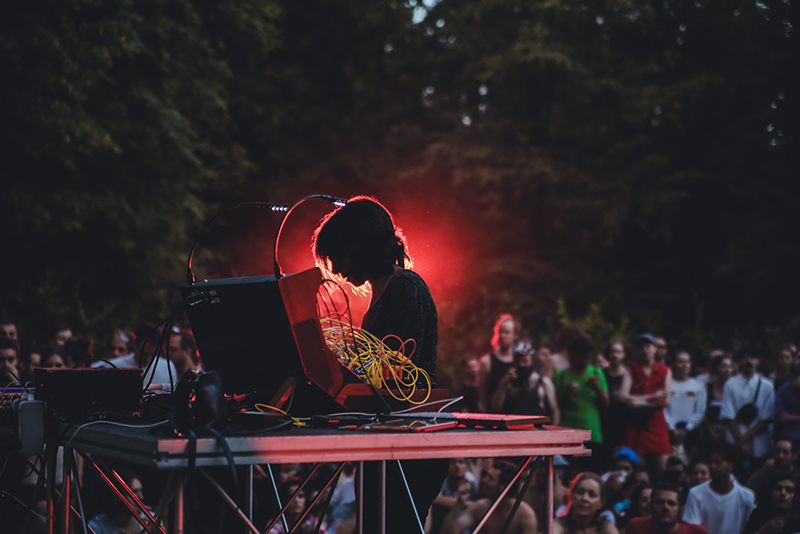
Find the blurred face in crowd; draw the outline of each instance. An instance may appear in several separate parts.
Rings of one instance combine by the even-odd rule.
[[[743,377],[747,378],[752,377],[756,370],[760,362],[759,358],[756,357],[748,353],[743,353],[738,360],[739,366],[739,370]]]
[[[639,349],[641,358],[646,364],[651,365],[655,361],[656,349],[655,344],[645,341],[640,344]]]
[[[452,460],[451,458],[447,477],[452,478],[463,478],[467,472],[468,464],[465,458],[457,458]]]
[[[778,370],[784,373],[787,373],[791,370],[793,359],[792,353],[788,350],[781,350],[777,356],[776,366]]]
[[[58,348],[63,348],[66,341],[73,337],[71,329],[62,329],[64,330],[59,330],[56,334],[54,338],[54,345]]]
[[[543,346],[538,349],[537,354],[540,364],[542,369],[555,369],[555,363],[553,355],[548,346]]]
[[[495,498],[499,495],[501,490],[499,481],[500,471],[497,469],[492,468],[481,471],[481,476],[479,481],[478,492],[481,497]]]
[[[514,352],[514,366],[518,369],[529,372],[533,369],[534,361],[534,357],[533,353],[520,353]]]
[[[171,361],[176,362],[182,362],[188,355],[188,351],[185,351],[182,347],[181,341],[181,337],[177,335],[171,335],[169,338],[169,357]]]
[[[500,349],[507,349],[513,346],[516,342],[515,325],[513,320],[504,320],[498,327],[498,344]]]
[[[772,487],[771,494],[771,501],[774,510],[788,511],[792,506],[796,492],[796,485],[794,481],[790,479],[786,479],[775,483]]]
[[[111,340],[111,345],[113,353],[113,357],[120,357],[125,356],[130,353],[127,343],[120,337],[120,333],[115,333]]]
[[[656,360],[663,363],[665,361],[667,354],[667,347],[665,339],[662,337],[656,337],[654,346],[656,350],[656,354],[655,356]]]
[[[581,517],[593,517],[596,512],[602,507],[602,496],[600,484],[595,479],[585,479],[576,484],[572,491],[571,498],[570,515]]]
[[[457,496],[464,502],[469,501],[471,495],[472,487],[471,483],[465,479],[459,484],[457,492]]]
[[[676,491],[662,490],[654,491],[651,497],[652,501],[651,505],[653,521],[665,530],[670,530],[678,522],[680,509],[679,502],[679,497]]]
[[[711,479],[714,480],[723,480],[729,478],[734,468],[734,462],[730,462],[723,459],[723,457],[717,452],[711,453],[709,466]]]
[[[624,346],[620,343],[613,343],[609,349],[608,354],[608,360],[611,367],[617,368],[622,365],[625,358],[625,353]]]
[[[774,450],[774,466],[779,469],[784,470],[790,469],[793,465],[797,455],[792,453],[792,443],[787,440],[780,440],[775,443]]]
[[[0,325],[0,337],[4,337],[10,339],[17,340],[17,330],[15,325],[11,323],[7,323],[9,324],[4,324]]]
[[[642,490],[639,496],[637,504],[639,512],[641,516],[650,516],[650,500],[652,492],[652,488],[647,488]]]
[[[689,483],[691,487],[699,485],[710,480],[710,472],[709,468],[707,464],[701,462],[694,465],[691,470],[689,477]]]
[[[46,368],[64,368],[65,366],[64,361],[62,357],[56,353],[54,353],[47,358],[43,361],[41,367]]]
[[[6,371],[18,376],[17,361],[18,360],[16,351],[12,348],[8,348],[4,349],[0,349],[0,384],[6,385],[15,379]]]
[[[31,352],[29,355],[29,365],[31,369],[41,367],[41,353],[37,352]]]
[[[691,359],[689,354],[685,352],[681,352],[676,355],[674,369],[675,378],[682,381],[688,378],[690,374],[691,370]]]
[[[306,496],[305,491],[301,490],[296,497],[287,510],[287,513],[291,515],[299,515],[303,513],[305,509],[306,505]],[[298,484],[294,484],[289,487],[288,494],[291,495],[298,489],[299,485]]]
[[[732,362],[730,358],[725,357],[721,361],[717,370],[717,375],[721,382],[725,382],[732,376],[733,370]]]
[[[143,486],[141,482],[138,478],[133,478],[130,482],[129,486],[134,495],[141,501],[143,502],[144,498],[143,490]],[[136,502],[129,498],[128,500],[133,504]]]
[[[632,463],[628,461],[624,460],[617,460],[615,463],[615,470],[617,471],[624,472],[628,476],[630,476],[634,469]]]
[[[647,470],[641,470],[634,474],[634,484],[646,483],[650,484],[651,482],[649,474]]]
[[[479,360],[475,358],[471,358],[465,362],[464,372],[465,376],[473,377],[477,377],[480,370],[480,364]]]

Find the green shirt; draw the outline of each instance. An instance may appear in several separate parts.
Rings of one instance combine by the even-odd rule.
[[[571,398],[560,404],[561,426],[587,430],[591,430],[592,434],[591,442],[602,443],[602,438],[600,418],[600,414],[596,403],[597,395],[593,389],[584,384],[591,376],[596,376],[601,390],[607,392],[608,388],[605,376],[599,368],[589,365],[582,374],[576,375],[567,368],[556,373],[553,380],[557,396],[570,382],[579,385],[576,394]]]

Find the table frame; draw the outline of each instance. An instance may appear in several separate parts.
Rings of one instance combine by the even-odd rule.
[[[197,439],[196,465],[201,475],[207,478],[231,508],[235,510],[249,532],[262,533],[252,522],[253,467],[259,464],[304,463],[340,463],[339,472],[346,461],[358,461],[357,480],[357,533],[363,534],[363,461],[381,461],[381,532],[385,532],[385,462],[418,459],[464,457],[470,458],[519,456],[528,458],[516,473],[515,482],[535,457],[543,457],[548,480],[544,532],[551,532],[553,511],[553,455],[584,456],[592,454],[583,444],[592,437],[590,431],[544,425],[540,428],[507,430],[459,429],[425,433],[368,432],[355,430],[303,429],[282,430],[255,436],[230,436],[227,441],[237,465],[246,465],[244,501],[240,507],[202,468],[228,465],[225,455],[213,437],[201,437]],[[147,430],[115,426],[111,423],[99,423],[80,428],[63,441],[83,456],[89,466],[97,470],[108,486],[126,503],[133,494],[114,471],[105,469],[92,456],[113,458],[157,469],[175,471],[164,491],[156,516],[160,518],[170,500],[174,506],[173,534],[183,534],[184,514],[183,481],[190,460],[186,451],[188,440],[184,438],[156,436]],[[69,525],[69,510],[78,515],[71,502],[72,494],[65,485],[65,526]],[[478,532],[501,499],[512,486],[511,482],[473,532]],[[166,534],[166,529],[140,521],[145,531]],[[293,495],[269,527],[277,522],[294,499]],[[277,495],[271,467],[268,472]],[[144,510],[144,506],[137,500],[136,504]],[[132,505],[130,511],[139,517]],[[338,477],[332,477],[329,485]]]

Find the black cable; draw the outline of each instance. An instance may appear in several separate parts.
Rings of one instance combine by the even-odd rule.
[[[82,363],[87,362],[94,362],[99,361],[104,362],[109,365],[115,369],[118,369],[118,367],[110,361],[106,359],[100,358],[87,358],[85,359],[80,361],[73,366],[72,369],[75,369],[79,367]]]
[[[218,213],[207,222],[198,234],[194,242],[190,251],[187,263],[187,280],[190,285],[196,281],[192,269],[192,261],[194,252],[200,237],[210,225],[215,220],[222,215],[240,207],[270,208],[273,211],[287,211],[289,208],[288,204],[278,203],[254,202],[243,202],[229,207]]]
[[[323,195],[315,194],[302,198],[289,208],[284,217],[277,233],[274,245],[273,257],[274,261],[274,274],[277,280],[283,277],[280,268],[278,258],[278,248],[281,234],[288,218],[292,211],[307,200],[316,198],[325,200],[339,207],[346,205],[347,201],[343,199],[327,195]]]

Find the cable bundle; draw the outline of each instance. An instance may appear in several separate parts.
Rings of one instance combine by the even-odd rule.
[[[411,360],[416,344],[413,338],[405,341],[393,335],[387,336],[382,340],[362,329],[353,327],[343,319],[342,315],[337,313],[321,318],[322,330],[326,344],[343,365],[347,367],[364,381],[378,388],[386,388],[395,399],[417,404],[425,403],[430,396],[431,380],[426,371],[416,366]],[[418,383],[427,383],[427,394],[421,402],[411,400]],[[391,349],[385,343],[391,337],[401,342],[398,350]],[[401,389],[411,389],[406,395]]]

